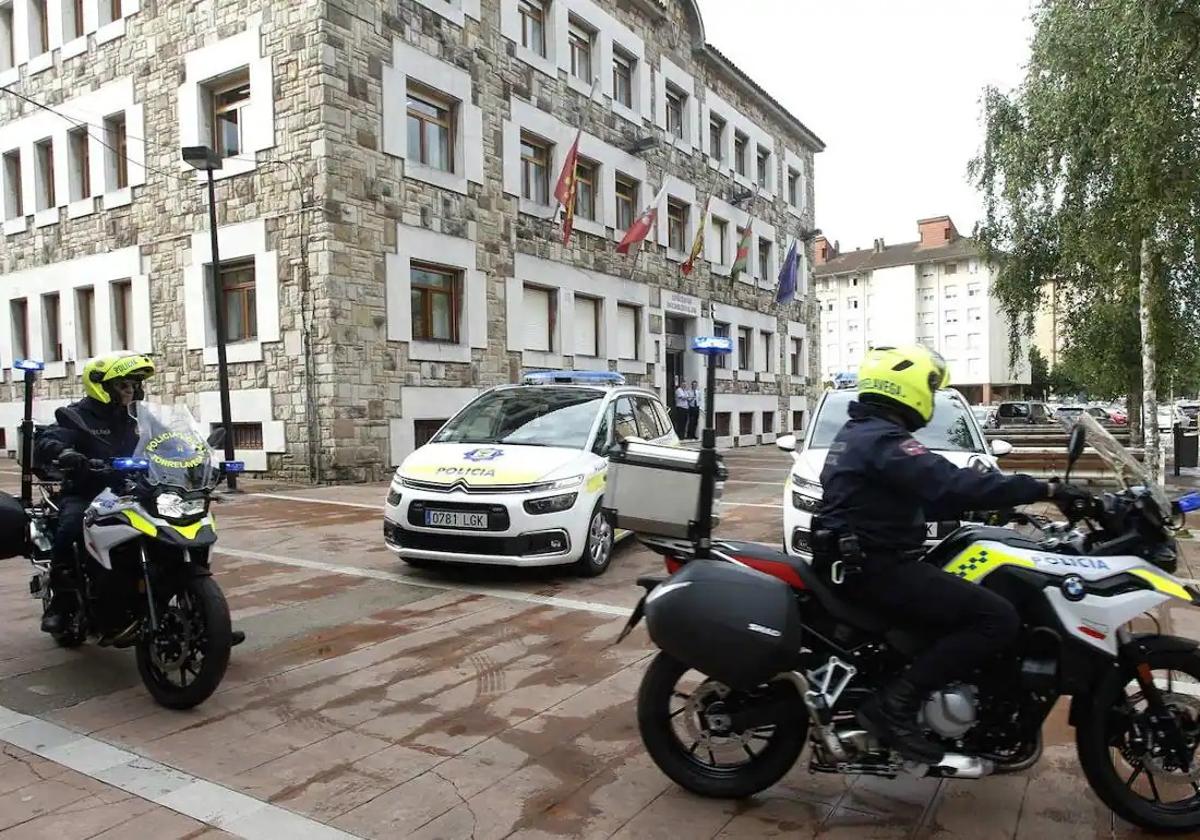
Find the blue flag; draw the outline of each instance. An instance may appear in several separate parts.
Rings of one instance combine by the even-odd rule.
[[[776,298],[776,303],[787,303],[794,299],[797,289],[797,280],[799,257],[797,248],[798,240],[795,240],[789,250],[778,278]]]

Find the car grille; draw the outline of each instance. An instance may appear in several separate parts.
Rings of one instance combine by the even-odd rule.
[[[507,508],[503,505],[493,505],[476,503],[446,502],[439,501],[431,503],[421,500],[416,500],[411,503],[408,510],[408,524],[425,527],[425,509],[456,511],[468,513],[483,513],[487,515],[488,531],[506,531],[510,525],[510,520]]]
[[[536,484],[520,484],[472,486],[460,479],[450,483],[431,482],[407,478],[401,478],[402,487],[440,493],[462,492],[468,494],[498,494],[521,493],[529,492]]]
[[[469,554],[491,556],[523,556],[565,553],[570,547],[570,539],[566,532],[559,530],[508,537],[410,531],[385,520],[384,529],[385,540],[394,547],[452,554]]]

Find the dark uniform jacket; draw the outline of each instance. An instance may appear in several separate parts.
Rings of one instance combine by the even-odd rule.
[[[926,516],[936,519],[958,518],[964,511],[985,511],[1025,504],[1046,498],[1047,484],[1030,476],[980,472],[972,468],[959,468],[912,437],[899,419],[883,407],[854,401],[849,405],[849,419],[832,442],[821,476],[823,502],[820,517],[822,527],[841,534],[857,536],[864,551],[906,552],[921,548],[926,538]]]
[[[89,397],[85,398],[55,411],[56,423],[39,431],[35,440],[35,463],[46,467],[66,449],[72,449],[89,458],[102,459],[131,456],[138,442],[137,422],[126,407],[102,403]],[[63,488],[73,494],[86,495],[99,493],[105,485],[102,477],[82,475],[74,477],[69,488]]]

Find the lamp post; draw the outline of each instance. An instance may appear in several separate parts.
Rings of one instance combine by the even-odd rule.
[[[227,361],[225,311],[223,304],[215,197],[214,170],[221,168],[221,159],[214,150],[206,146],[189,146],[182,149],[183,161],[195,169],[207,173],[209,215],[211,242],[212,281],[217,349],[221,422],[224,433],[224,456],[227,463],[234,463],[234,444],[232,430],[230,395]],[[226,470],[227,487],[231,491],[237,491],[236,471]]]

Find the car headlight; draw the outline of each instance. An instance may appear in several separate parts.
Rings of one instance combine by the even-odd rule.
[[[572,488],[580,485],[584,478],[583,474],[569,477],[536,485],[530,488],[530,492],[542,492]]]
[[[574,505],[577,498],[578,493],[568,493],[537,499],[528,500],[524,502],[524,508],[530,515],[537,515],[563,511],[569,509]]]
[[[387,497],[387,504],[390,506],[396,506],[400,504],[401,498],[401,492],[393,486],[388,489],[389,491]]]
[[[166,518],[180,519],[201,515],[205,512],[205,499],[185,499],[175,493],[162,493],[157,496],[155,501],[157,510],[159,515]]]
[[[794,491],[792,493],[792,504],[795,509],[814,514],[818,512],[821,506],[821,499]]]
[[[823,494],[822,485],[818,482],[805,479],[794,473],[791,476],[791,481],[794,487],[798,488],[807,495],[813,496],[820,498]]]

